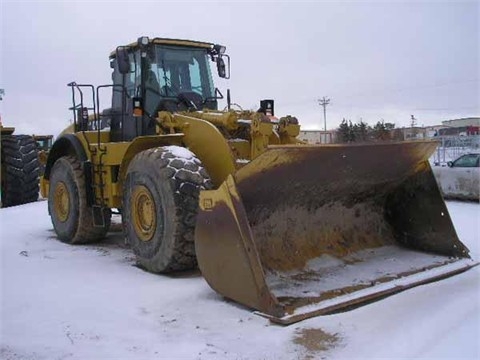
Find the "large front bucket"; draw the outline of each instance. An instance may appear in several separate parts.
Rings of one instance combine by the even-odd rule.
[[[274,321],[287,324],[313,316],[328,313],[411,287],[458,273],[477,264],[469,257],[468,250],[459,240],[427,160],[437,146],[435,142],[403,142],[379,144],[315,146],[279,146],[271,148],[230,177],[216,190],[201,192],[195,240],[199,267],[210,286],[224,296],[257,310]]]

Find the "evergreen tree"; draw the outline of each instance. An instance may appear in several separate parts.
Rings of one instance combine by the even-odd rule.
[[[391,140],[393,131],[395,130],[395,123],[386,123],[382,120],[377,122],[373,128],[362,120],[358,123],[352,124],[351,120],[347,121],[344,117],[337,131],[337,143],[364,142],[371,141],[371,139],[380,140]]]
[[[349,125],[346,119],[344,118],[341,123],[337,131],[338,136],[337,137],[337,141],[340,143],[345,143],[350,142],[350,132]]]
[[[389,140],[391,139],[390,132],[383,120],[382,121],[378,121],[373,128],[373,135],[375,139],[380,140]],[[387,123],[389,127],[393,124]]]
[[[347,142],[355,142],[356,140],[356,135],[354,129],[354,127],[350,119],[349,121],[348,127],[349,131],[348,133],[349,137],[349,141]]]
[[[386,130],[391,131],[395,129],[395,124],[393,123],[387,123],[389,122],[385,123],[385,126]]]
[[[353,126],[353,130],[355,138],[355,141],[360,142],[364,142],[368,140],[370,128],[365,122],[361,121],[360,122],[356,124]]]

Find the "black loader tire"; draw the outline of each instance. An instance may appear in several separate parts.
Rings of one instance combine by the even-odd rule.
[[[84,244],[98,241],[104,238],[110,226],[111,218],[111,210],[106,208],[103,212],[105,227],[94,226],[92,207],[87,205],[85,182],[85,176],[80,161],[73,156],[63,156],[55,162],[50,174],[50,181],[48,201],[48,208],[55,231],[59,239],[63,242],[70,244]]]
[[[191,269],[197,266],[195,251],[194,236],[196,218],[198,211],[199,194],[202,189],[208,189],[212,187],[210,179],[199,159],[186,149],[174,146],[144,150],[136,155],[129,165],[124,186],[123,208],[122,212],[124,231],[128,241],[131,245],[137,259],[137,264],[148,271],[155,273],[164,273]]]
[[[25,135],[9,135],[1,137],[1,153],[2,169],[1,192],[1,198],[2,206],[6,207],[19,205],[37,201],[39,194],[39,163],[36,143],[32,136]]]

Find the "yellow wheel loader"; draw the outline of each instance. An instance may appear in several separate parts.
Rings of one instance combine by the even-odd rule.
[[[156,273],[186,270],[198,266],[209,285],[217,292],[250,308],[278,323],[288,324],[310,317],[346,308],[411,287],[465,271],[476,264],[469,256],[469,251],[459,240],[427,160],[437,146],[436,142],[423,141],[352,145],[308,146],[296,139],[300,128],[294,116],[275,118],[273,100],[263,100],[258,111],[233,111],[228,91],[226,110],[218,111],[218,102],[223,96],[213,83],[209,62],[215,62],[219,77],[229,78],[231,61],[222,45],[196,41],[141,37],[134,43],[116,48],[110,55],[113,84],[97,86],[71,82],[74,124],[55,141],[49,154],[41,187],[43,195],[48,197],[49,212],[58,238],[71,245],[101,240],[109,230],[112,208],[121,212],[125,237],[131,246],[141,267]],[[100,92],[106,89],[112,89],[111,107],[101,111]]]

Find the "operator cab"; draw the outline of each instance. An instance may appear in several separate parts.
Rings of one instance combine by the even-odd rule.
[[[128,141],[138,136],[155,134],[156,117],[159,111],[168,111],[172,112],[208,109],[217,110],[218,105],[217,100],[223,98],[219,90],[214,87],[209,61],[216,62],[218,75],[223,78],[229,78],[229,56],[224,54],[225,47],[208,43],[193,41],[155,38],[151,40],[146,37],[140,37],[136,43],[119,47],[110,56],[111,61],[113,86],[112,108],[104,116],[110,117],[111,136],[113,141]],[[223,57],[228,58],[228,68],[225,64]]]

